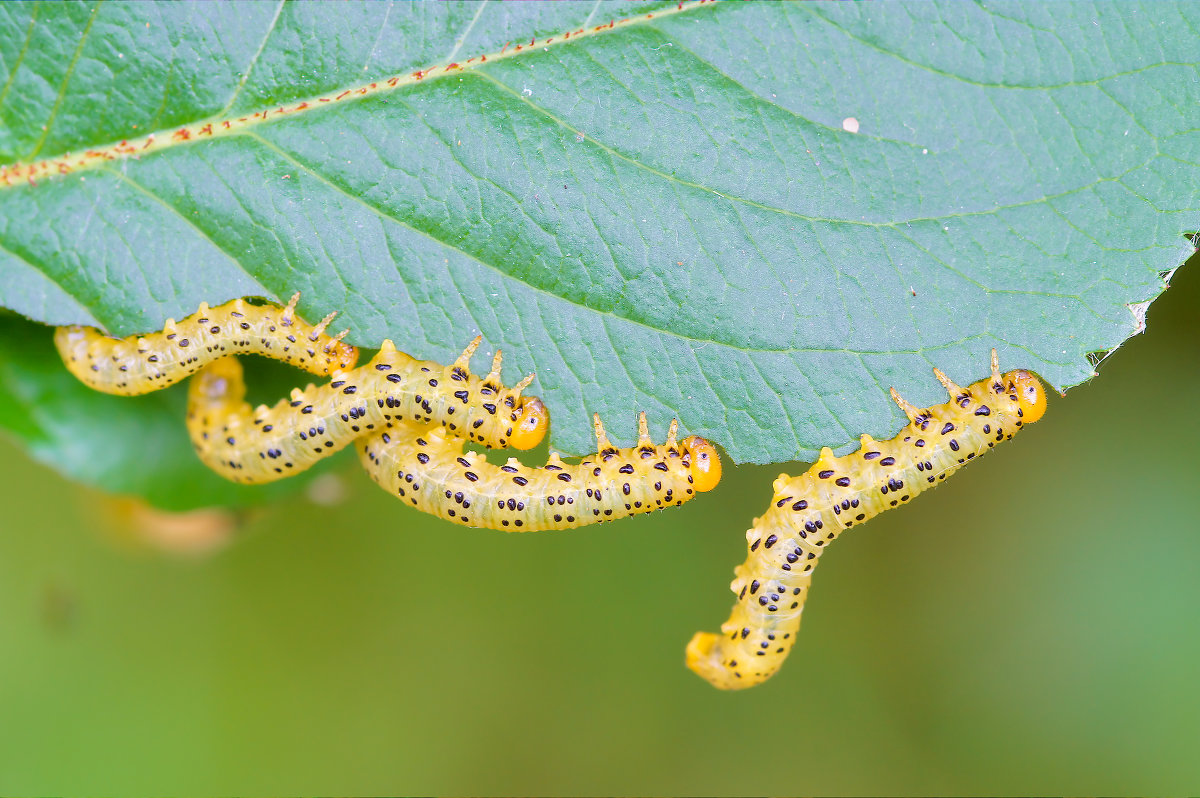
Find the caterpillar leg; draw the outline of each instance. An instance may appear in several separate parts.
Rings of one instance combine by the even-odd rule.
[[[72,326],[56,328],[55,343],[66,366],[78,379],[96,390],[117,395],[139,395],[169,386],[200,370],[207,364],[236,353],[257,354],[277,359],[320,376],[353,367],[358,354],[355,348],[341,342],[346,332],[331,337],[324,332],[335,314],[330,314],[319,324],[312,327],[295,316],[298,292],[283,309],[273,305],[255,306],[238,299],[212,309],[202,302],[197,312],[178,322],[168,318],[162,331],[119,339],[107,336],[93,327]]]
[[[892,399],[905,414],[912,423],[919,424],[926,418],[926,413],[903,399],[895,389],[891,387],[890,394]]]
[[[957,401],[962,397],[969,397],[969,394],[965,392],[963,388],[955,383],[946,376],[940,369],[934,368],[933,371],[935,377],[944,387],[951,398]]]
[[[476,335],[468,344],[462,353],[456,360],[454,365],[465,370],[469,367],[469,362],[471,358],[477,350],[482,341],[482,335]]]

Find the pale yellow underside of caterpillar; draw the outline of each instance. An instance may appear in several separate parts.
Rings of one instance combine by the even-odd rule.
[[[366,437],[360,445],[360,461],[380,486],[410,506],[463,525],[509,531],[531,531],[573,528],[683,504],[700,492],[711,490],[720,480],[720,459],[714,447],[699,436],[676,443],[677,422],[672,422],[666,443],[658,447],[651,441],[644,413],[639,416],[639,440],[634,447],[618,449],[610,443],[598,416],[593,416],[599,451],[576,464],[567,464],[554,453],[544,467],[528,467],[511,458],[505,466],[492,465],[476,452],[464,451],[464,441],[441,428],[423,429],[404,424]]]
[[[158,390],[178,382],[216,360],[235,354],[256,354],[278,359],[321,377],[354,367],[358,350],[340,341],[343,334],[328,336],[323,332],[337,313],[332,313],[315,326],[309,325],[294,314],[300,294],[294,294],[286,307],[250,304],[239,298],[212,309],[202,303],[198,311],[177,323],[169,318],[161,332],[115,339],[95,328],[78,326],[57,327],[54,341],[66,366],[80,380],[97,391],[119,395],[138,395]]]
[[[1036,422],[1045,410],[1046,397],[1039,380],[1027,371],[1013,371],[1001,376],[993,349],[991,376],[962,389],[937,370],[933,372],[950,393],[951,401],[928,409],[917,409],[892,392],[892,396],[911,421],[894,440],[877,442],[864,434],[860,451],[837,458],[827,447],[809,470],[796,478],[782,473],[773,486],[775,493],[769,510],[747,531],[748,557],[737,569],[730,589],[738,596],[730,619],[721,626],[721,634],[697,633],[687,647],[687,666],[721,689],[741,689],[759,684],[778,670],[794,644],[813,571],[823,549],[845,529],[856,526],[940,483],[970,460],[1016,434],[1024,424]]]
[[[187,426],[197,454],[208,467],[232,481],[251,484],[273,481],[300,472],[358,438],[385,427],[386,423],[440,424],[451,434],[494,448],[529,449],[541,442],[549,426],[549,414],[539,398],[521,396],[532,375],[510,389],[500,385],[501,354],[497,351],[491,372],[481,379],[468,371],[469,360],[480,342],[478,336],[451,366],[413,359],[385,340],[379,353],[370,362],[349,371],[335,371],[329,384],[293,390],[291,397],[272,406],[252,408],[243,401],[245,390],[241,365],[233,357],[216,361],[196,375],[189,386]]]

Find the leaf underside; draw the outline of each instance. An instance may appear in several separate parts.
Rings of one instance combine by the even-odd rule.
[[[0,304],[43,324],[96,323],[118,336],[161,328],[163,321],[243,294],[279,299],[301,290],[301,311],[310,320],[337,309],[352,343],[375,348],[386,337],[415,356],[447,361],[477,332],[505,354],[509,382],[530,370],[553,415],[553,447],[572,454],[593,450],[589,416],[599,411],[618,441],[632,441],[637,410],[646,410],[657,438],[675,415],[686,432],[714,439],[738,463],[810,459],[825,444],[843,453],[863,432],[886,439],[903,424],[888,386],[920,405],[945,399],[931,366],[964,384],[984,376],[993,346],[1004,368],[1028,367],[1061,391],[1093,375],[1092,354],[1109,352],[1136,331],[1169,272],[1193,250],[1183,233],[1200,228],[1199,37],[1186,7],[1174,4],[621,4],[112,4],[0,4],[0,213]],[[118,153],[30,181],[21,171],[91,150]],[[154,143],[135,157],[118,148],[150,134]],[[395,88],[338,95],[397,76]],[[2,423],[21,434],[17,409]]]

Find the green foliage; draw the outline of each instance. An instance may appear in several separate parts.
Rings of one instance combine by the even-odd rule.
[[[812,457],[823,444],[844,452],[862,432],[885,438],[902,424],[886,393],[891,385],[919,404],[941,399],[932,364],[964,384],[985,374],[989,349],[998,348],[1003,368],[1030,367],[1061,391],[1093,374],[1089,354],[1108,352],[1140,328],[1138,310],[1163,290],[1160,275],[1183,262],[1200,208],[1199,52],[1187,8],[1172,3],[1018,5],[717,4],[677,10],[674,4],[265,5],[3,5],[0,15],[0,163],[32,162],[200,122],[235,118],[553,36],[556,42],[388,91],[262,121],[224,137],[184,141],[66,175],[0,189],[0,303],[42,323],[97,323],[120,335],[160,328],[164,319],[244,294],[283,298],[300,289],[307,318],[341,309],[353,343],[376,347],[385,336],[419,357],[449,359],[478,331],[508,355],[509,377],[530,369],[554,416],[553,446],[569,453],[590,450],[589,414],[599,411],[624,443],[633,438],[635,410],[646,409],[658,435],[670,419],[721,444],[735,461],[773,462]],[[561,32],[590,28],[634,11],[656,17],[562,42]],[[71,405],[81,418],[99,416],[104,397],[80,394]],[[166,403],[144,403],[149,416],[176,411]]]

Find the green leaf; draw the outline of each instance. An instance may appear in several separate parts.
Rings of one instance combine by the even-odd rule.
[[[964,383],[983,377],[994,346],[1004,368],[1029,367],[1060,391],[1091,377],[1095,359],[1141,329],[1146,307],[1192,248],[1182,233],[1200,228],[1200,47],[1188,4],[1140,4],[488,4],[0,5],[0,247],[0,303],[42,323],[99,323],[117,336],[160,328],[163,321],[243,294],[282,298],[299,289],[306,318],[341,309],[353,343],[376,347],[385,336],[416,356],[449,360],[477,331],[507,354],[508,378],[531,369],[554,417],[553,445],[567,453],[591,451],[590,414],[598,410],[622,442],[633,438],[635,410],[646,410],[658,435],[673,415],[744,463],[811,458],[823,444],[845,452],[862,432],[887,438],[903,423],[888,386],[920,404],[944,399],[930,366]]]

